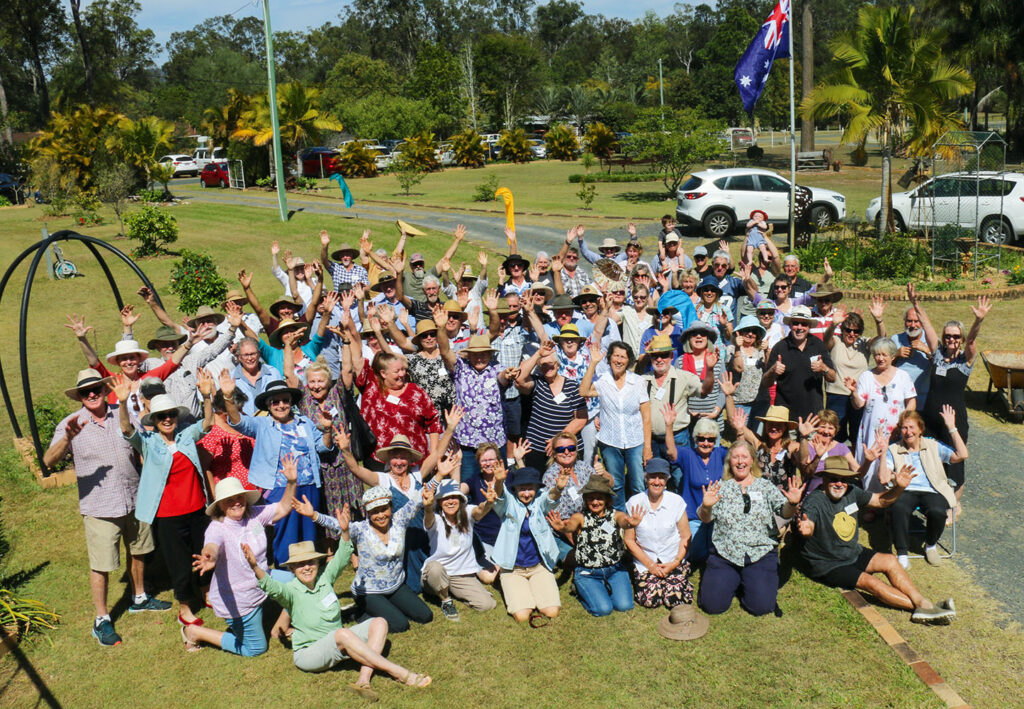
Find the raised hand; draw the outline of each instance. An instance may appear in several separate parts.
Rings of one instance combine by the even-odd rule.
[[[560,532],[564,531],[566,521],[561,518],[556,510],[551,510],[546,514],[546,518],[550,526],[556,531]]]
[[[637,229],[635,223],[631,222],[627,224],[626,230],[632,239],[635,239],[637,235]]]
[[[595,474],[604,478],[614,485],[614,481],[611,474],[607,470],[604,466],[602,461],[598,460],[593,464],[594,474]]]
[[[125,305],[120,312],[121,321],[123,326],[129,329],[138,321],[141,316],[134,313],[134,305]]]
[[[896,486],[902,490],[907,488],[911,482],[914,475],[914,468],[912,465],[906,464],[895,474],[894,481]]]
[[[287,454],[280,459],[280,461],[282,474],[288,483],[293,483],[297,481],[298,471],[298,460],[293,454]]]
[[[76,418],[70,418],[67,423],[65,429],[65,437],[66,441],[70,442],[80,433],[84,426],[83,422],[79,418],[75,417]]]
[[[335,518],[338,522],[343,533],[348,531],[351,523],[351,513],[349,503],[345,503],[340,510],[336,509],[335,512]]]
[[[983,320],[990,310],[991,308],[991,300],[986,296],[978,296],[977,306],[971,306],[971,309],[977,320]]]
[[[717,348],[713,347],[705,353],[705,366],[713,371],[719,361],[719,352]]]
[[[717,380],[721,390],[725,396],[729,396],[734,395],[739,385],[734,381],[732,372],[726,372]]]
[[[68,322],[65,326],[73,331],[77,338],[84,338],[89,332],[93,330],[92,326],[87,326],[84,320],[84,316],[78,316],[74,314],[67,315]]]
[[[254,274],[247,272],[244,268],[237,273],[238,280],[244,289],[249,289],[251,286],[253,275]]]
[[[440,304],[435,304],[431,310],[432,318],[435,325],[439,330],[446,327],[448,318],[447,313]]]
[[[318,424],[321,429],[329,428],[333,426],[333,417],[330,411],[330,409],[322,405],[317,409],[318,419]]]
[[[489,311],[498,309],[499,300],[496,289],[489,289],[484,293],[483,304]]]
[[[813,535],[815,525],[814,525],[813,521],[809,520],[806,514],[802,514],[798,520],[797,524],[799,533],[803,536],[808,537]]]
[[[276,257],[280,252],[280,248],[278,240],[274,240],[271,245],[270,249],[272,256]],[[324,234],[327,232],[322,232],[320,233]]]
[[[319,238],[322,246],[329,247],[330,243],[330,238],[329,233],[325,230],[321,230],[319,233]]]
[[[294,267],[295,263],[295,259],[289,249],[284,252],[284,260],[287,267],[290,271]]]
[[[834,274],[834,272],[828,261],[827,256],[823,262],[823,272],[826,280],[831,279]]]
[[[477,259],[482,271],[486,270],[488,262],[488,255],[483,251],[479,251]]]
[[[242,307],[237,303],[233,301],[230,301],[225,304],[225,310],[229,324],[236,329],[241,327],[243,322],[243,316]]]
[[[438,479],[450,478],[461,466],[462,455],[462,451],[459,450],[454,453],[450,451],[445,454],[438,463]]]
[[[362,301],[364,298],[366,285],[361,282],[357,283],[353,284],[351,291],[356,301]]]
[[[494,463],[492,468],[495,481],[504,481],[508,475],[508,470],[504,462],[499,460],[498,462]]]
[[[913,282],[908,282],[907,287],[907,293],[908,301],[913,305],[917,305],[917,300],[915,286]]]
[[[532,448],[530,441],[524,438],[520,438],[513,448],[513,457],[517,460],[523,459],[527,454],[531,452]]]
[[[702,503],[705,508],[709,509],[719,502],[721,498],[721,481],[714,481],[711,485],[702,487],[703,495]]]
[[[783,490],[783,494],[790,503],[795,506],[799,504],[804,492],[806,488],[806,483],[800,484],[799,476],[793,476],[788,479],[786,489]]]
[[[815,414],[811,414],[806,421],[802,417],[798,417],[798,424],[797,429],[800,435],[806,438],[816,431],[817,428],[820,423],[819,417]]]
[[[740,408],[735,408],[730,420],[730,422],[737,434],[742,433],[746,428],[748,417],[748,413],[744,410]]]
[[[561,272],[563,264],[562,259],[556,256],[552,256],[550,260],[550,267],[552,272]]]
[[[455,428],[465,416],[466,412],[464,408],[457,404],[445,413],[446,428]]]
[[[192,554],[193,561],[192,566],[194,572],[201,574],[212,571],[216,565],[216,560],[210,553],[205,550],[203,550],[201,554]]]
[[[196,371],[196,380],[197,388],[204,397],[212,397],[216,390],[215,384],[212,375],[206,369],[199,367]]]
[[[635,505],[632,509],[627,517],[627,521],[630,527],[634,528],[638,526],[646,514],[646,508],[640,505]]]
[[[297,498],[293,497],[291,504],[292,508],[301,515],[311,519],[315,518],[316,514],[316,511],[306,495],[302,495],[302,501],[300,502]]]
[[[497,499],[497,494],[493,480],[485,485],[487,486],[481,491],[487,504],[493,504]]]
[[[954,408],[948,404],[943,406],[940,411],[940,415],[949,432],[951,432],[957,429],[956,422],[956,416]]]
[[[567,231],[565,240],[567,244],[571,245],[572,241],[576,238],[576,227],[570,227]]]
[[[517,245],[516,231],[505,226],[504,231],[508,244],[513,245]]]
[[[215,331],[216,326],[211,323],[203,323],[190,334],[189,340],[194,344],[210,337]]]
[[[434,500],[434,489],[429,485],[425,485],[422,489],[421,493],[422,503],[424,508],[427,508],[431,506]]]
[[[843,384],[850,390],[851,394],[857,394],[857,381],[850,377],[843,377]]]
[[[137,294],[138,295],[143,298],[144,302],[149,304],[155,301],[155,297],[154,294],[150,288],[146,286],[143,286],[138,289]]]
[[[336,446],[341,450],[348,450],[350,446],[350,437],[343,425],[338,424],[338,425],[333,426],[333,440]]]
[[[664,403],[660,410],[664,419],[666,430],[671,430],[676,416],[676,409],[671,403]]]
[[[235,380],[232,378],[228,367],[221,370],[218,381],[220,390],[226,399],[232,395],[236,387]]]
[[[778,355],[777,362],[772,366],[772,370],[776,376],[781,376],[785,373],[786,369],[786,365],[783,363],[781,355]]]
[[[882,320],[885,309],[885,300],[877,296],[871,298],[871,303],[869,307],[869,312],[875,320]]]
[[[385,325],[394,321],[396,316],[395,312],[392,306],[386,303],[382,303],[376,306],[376,315]]]
[[[122,373],[113,375],[108,385],[118,400],[124,402],[130,395],[132,390],[131,388],[132,382]]]
[[[604,353],[602,350],[600,342],[594,342],[590,344],[589,349],[591,356],[591,361],[594,366],[604,358]]]
[[[365,229],[361,236],[359,240],[360,247],[365,253],[369,253],[373,251],[373,246],[372,242],[369,237],[371,233],[369,229]]]
[[[258,567],[258,562],[252,550],[248,544],[241,544],[241,549],[244,556],[250,567],[255,571]]]

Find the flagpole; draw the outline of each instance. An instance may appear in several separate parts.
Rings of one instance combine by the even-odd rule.
[[[794,80],[793,25],[793,9],[791,1],[789,11],[789,30],[788,34],[789,56],[789,93],[790,115],[790,163],[791,173],[790,206],[789,249],[792,253],[795,247],[795,202],[796,168],[795,115]]]

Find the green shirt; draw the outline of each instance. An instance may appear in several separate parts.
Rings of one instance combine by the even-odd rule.
[[[294,629],[292,640],[293,650],[298,650],[310,645],[343,626],[340,606],[333,587],[336,579],[350,558],[353,548],[351,542],[341,540],[333,558],[320,572],[312,589],[295,578],[284,584],[266,575],[257,582],[260,588],[289,611]]]

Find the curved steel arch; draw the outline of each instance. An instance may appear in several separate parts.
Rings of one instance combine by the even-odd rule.
[[[0,282],[0,304],[9,281],[15,271],[25,259],[34,253],[23,288],[19,316],[19,348],[21,380],[29,427],[40,470],[45,477],[51,474],[43,461],[44,449],[40,440],[32,400],[28,368],[27,345],[27,318],[32,286],[40,260],[52,244],[61,241],[81,241],[98,261],[112,291],[118,310],[124,305],[116,280],[97,247],[106,249],[130,267],[140,279],[153,293],[158,303],[162,304],[155,288],[145,274],[131,258],[115,247],[105,241],[69,230],[61,230],[41,240],[25,250],[11,263]],[[16,436],[23,436],[10,396],[2,363],[0,358],[0,390],[8,416]]]

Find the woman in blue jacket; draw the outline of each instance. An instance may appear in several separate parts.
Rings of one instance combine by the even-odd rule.
[[[494,474],[495,490],[499,496],[493,509],[502,522],[494,548],[494,561],[500,568],[500,578],[507,611],[518,622],[525,622],[537,611],[545,618],[557,617],[561,605],[556,581],[553,571],[558,558],[558,550],[553,531],[545,516],[555,508],[569,478],[568,474],[560,474],[555,484],[546,495],[538,496],[541,483],[541,473],[534,468],[526,467],[516,470],[511,481],[512,495],[503,485],[508,472],[502,465]]]
[[[289,455],[294,456],[299,464],[295,498],[302,499],[304,495],[317,510],[321,509],[320,485],[320,455],[334,453],[331,415],[321,407],[318,411],[319,421],[315,422],[299,413],[294,408],[302,394],[300,390],[288,387],[284,381],[273,381],[255,399],[256,407],[271,414],[265,417],[254,417],[241,414],[232,396],[236,384],[227,370],[222,370],[219,383],[225,400],[229,426],[254,439],[254,448],[249,471],[249,483],[268,491],[264,495],[268,503],[275,503],[282,498],[287,482],[283,474],[282,458]],[[273,558],[280,566],[287,557],[289,545],[302,541],[314,541],[316,536],[316,524],[293,510],[274,524]]]

